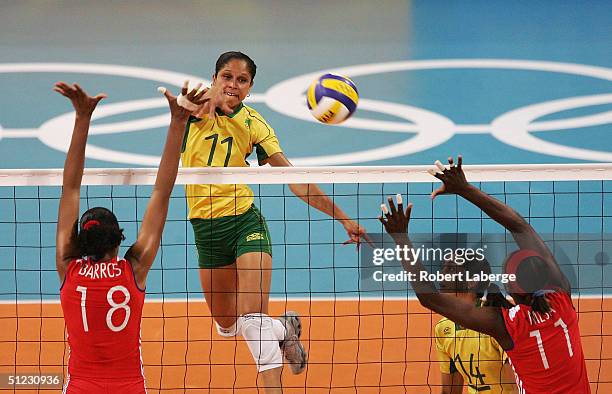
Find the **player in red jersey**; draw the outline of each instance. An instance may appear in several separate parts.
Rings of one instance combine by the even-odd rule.
[[[451,157],[448,168],[436,161],[437,170],[430,172],[443,182],[442,186],[432,193],[432,199],[441,194],[456,194],[473,203],[510,232],[520,249],[509,256],[504,265],[504,273],[516,277],[505,286],[517,305],[509,309],[490,307],[477,308],[474,304],[438,291],[433,283],[420,279],[419,272],[426,270],[421,262],[414,258],[402,261],[403,267],[417,279],[411,283],[422,305],[467,328],[492,336],[508,354],[515,372],[518,389],[520,394],[590,394],[590,389],[580,337],[577,314],[572,306],[570,285],[547,246],[527,221],[511,208],[468,183],[462,169],[462,159],[460,155],[456,167]],[[412,247],[407,231],[413,204],[409,204],[405,212],[400,200],[397,208],[389,196],[390,211],[383,205],[384,218],[379,217],[386,230],[400,246]]]
[[[71,100],[76,113],[75,124],[64,167],[62,195],[60,201],[56,237],[56,267],[62,284],[60,298],[66,324],[68,341],[70,346],[68,373],[63,393],[146,393],[140,350],[140,327],[147,275],[157,253],[168,210],[169,200],[177,175],[180,152],[185,127],[190,113],[176,104],[176,98],[169,91],[164,91],[170,107],[171,121],[154,188],[136,241],[129,249],[123,259],[117,257],[120,243],[124,238],[116,217],[110,210],[100,207],[88,209],[78,221],[81,182],[84,168],[85,148],[92,114],[99,101],[106,97],[103,93],[91,98],[79,86],[58,82],[53,89]],[[204,92],[188,91],[186,84],[181,93],[193,102],[204,103]]]

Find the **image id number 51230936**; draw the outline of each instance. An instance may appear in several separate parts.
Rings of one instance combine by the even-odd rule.
[[[8,388],[12,389],[29,388],[61,388],[63,383],[63,373],[46,373],[34,372],[32,373],[0,373],[0,388],[4,389]]]

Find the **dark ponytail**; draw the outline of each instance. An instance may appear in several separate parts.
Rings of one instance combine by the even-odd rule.
[[[551,311],[550,304],[546,298],[546,294],[554,292],[549,285],[550,272],[547,263],[535,252],[527,250],[519,250],[510,255],[505,264],[504,272],[516,275],[516,281],[513,285],[512,293],[516,300],[522,300],[519,302],[530,306],[534,312],[543,314]]]
[[[544,290],[540,290],[533,293],[531,299],[531,303],[530,305],[533,311],[542,314],[550,312],[551,310],[550,304],[546,298],[546,294],[554,291]]]
[[[90,257],[95,261],[100,260],[109,252],[118,247],[125,238],[123,234],[123,229],[119,228],[118,222],[115,216],[110,210],[100,207],[96,207],[85,212],[81,218],[80,223],[80,230],[77,236],[77,243],[79,250],[81,256],[86,256]]]
[[[122,229],[115,227],[100,224],[95,226],[94,226],[80,232],[77,239],[79,249],[82,256],[89,256],[96,260],[102,259],[105,254],[120,245],[121,241],[125,239]]]
[[[498,286],[494,283],[490,283],[487,289],[486,294],[486,298],[481,306],[499,307],[509,309],[513,307],[513,306],[506,298],[503,294]],[[480,298],[484,297],[484,293],[478,296]]]

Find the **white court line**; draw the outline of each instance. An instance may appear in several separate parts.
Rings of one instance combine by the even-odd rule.
[[[491,132],[491,124],[478,124],[470,125],[472,124],[458,125],[456,124],[454,127],[454,131],[459,134],[486,134]]]
[[[0,135],[4,138],[37,138],[39,134],[39,130],[36,128],[29,129],[25,128],[18,129],[0,129]]]

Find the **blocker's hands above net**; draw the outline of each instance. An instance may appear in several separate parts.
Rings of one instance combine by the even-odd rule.
[[[453,158],[449,157],[448,159],[449,167],[444,166],[438,159],[435,163],[436,168],[428,170],[431,175],[441,180],[444,184],[430,194],[433,200],[437,196],[443,194],[459,194],[469,186],[462,168],[462,155],[457,155],[457,165],[455,166]]]
[[[171,115],[177,117],[183,117],[187,118],[190,114],[198,109],[205,101],[204,96],[206,91],[200,89],[202,85],[200,82],[194,89],[189,89],[189,82],[187,79],[183,85],[180,96],[174,96],[166,87],[158,87],[158,91],[162,93],[167,98],[171,112]]]
[[[413,204],[409,203],[404,212],[403,203],[401,194],[396,194],[397,204],[397,209],[391,196],[388,197],[388,201],[389,209],[386,204],[381,204],[383,215],[379,216],[378,219],[383,225],[387,233],[398,243],[404,242],[407,238],[408,224],[409,226],[411,212]]]
[[[208,114],[210,119],[216,117],[216,110],[217,108],[227,115],[231,114],[234,110],[227,104],[225,96],[222,89],[214,85],[206,89],[205,97],[206,102],[199,112],[199,113]]]
[[[200,117],[207,115],[212,119],[216,116],[216,110],[217,108],[227,115],[231,114],[234,110],[227,104],[226,97],[223,93],[222,89],[218,88],[213,85],[209,88],[202,89],[203,94],[202,98],[203,102],[193,108],[192,112],[195,116]]]
[[[107,94],[101,93],[93,97],[89,96],[77,83],[70,85],[61,81],[54,84],[53,90],[70,99],[77,115],[80,116],[91,116],[97,105],[101,100],[107,97]]]

